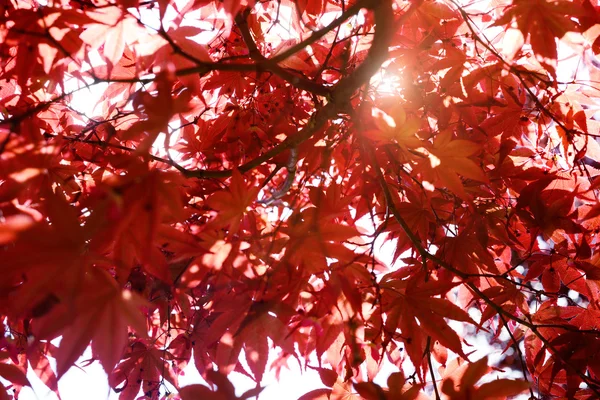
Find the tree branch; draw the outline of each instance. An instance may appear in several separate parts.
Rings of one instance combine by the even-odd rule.
[[[431,357],[431,336],[427,336],[426,350],[426,354],[429,368],[435,395],[436,399],[437,400],[441,400],[441,397],[438,390],[437,383],[435,379],[435,374],[433,369],[433,365]]]
[[[372,0],[363,0],[356,3],[350,7],[331,23],[325,27],[313,32],[308,38],[266,60],[266,61],[277,64],[309,46],[333,30],[341,25],[348,19],[360,11],[360,9],[365,8],[367,4],[372,2]]]
[[[363,141],[363,144],[371,164],[375,170],[376,175],[382,189],[387,206],[395,219],[401,227],[413,245],[422,256],[431,260],[438,265],[451,272],[458,277],[462,279],[464,284],[481,299],[495,310],[498,314],[516,322],[530,329],[543,343],[546,347],[554,356],[559,354],[558,350],[552,345],[549,340],[540,333],[536,324],[518,317],[512,314],[497,304],[472,282],[469,280],[473,277],[464,272],[459,270],[442,259],[426,250],[420,240],[412,231],[409,226],[393,203],[393,198],[377,159],[371,146]],[[586,375],[568,361],[559,357],[560,362],[570,369],[581,378],[584,383],[585,381],[593,392],[600,396],[600,392]],[[559,326],[567,331],[572,330],[567,326]],[[574,331],[579,332],[574,326]]]
[[[262,69],[269,71],[280,77],[299,89],[321,96],[326,96],[330,94],[330,89],[305,78],[294,74],[278,65],[277,63],[271,62],[262,55],[255,42],[249,29],[247,22],[247,17],[249,14],[249,9],[247,12],[238,14],[235,18],[235,22],[239,29],[245,43],[248,48],[250,57],[255,61],[258,72]]]
[[[376,73],[388,56],[388,51],[395,28],[391,1],[387,0],[380,1],[373,0],[364,2],[363,6],[373,9],[375,20],[375,30],[372,45],[363,63],[348,76],[340,80],[332,90],[326,105],[314,113],[305,127],[295,135],[289,137],[262,155],[242,165],[238,169],[242,172],[248,171],[266,162],[286,150],[297,146],[311,137],[329,120],[345,109],[352,95]],[[195,170],[191,171],[182,168],[178,168],[186,177],[205,178],[219,178],[231,176],[233,170]],[[420,5],[421,1],[417,1],[406,13],[411,13]]]

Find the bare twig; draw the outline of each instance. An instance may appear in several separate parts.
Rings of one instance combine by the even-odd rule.
[[[433,369],[433,365],[431,357],[431,336],[427,336],[426,351],[426,355],[430,372],[436,400],[441,400],[441,398],[440,394],[438,390],[437,383],[435,377],[435,373]]]

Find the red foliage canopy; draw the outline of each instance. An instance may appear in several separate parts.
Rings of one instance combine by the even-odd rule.
[[[0,375],[7,386],[0,399],[9,399],[29,383],[24,373],[31,368],[51,390],[89,345],[121,399],[246,399],[259,395],[264,374],[278,373],[291,362],[317,371],[326,387],[309,391],[302,399],[501,399],[528,392],[532,398],[600,399],[600,148],[599,144],[600,10],[596,0],[244,0],[3,0],[0,7],[0,313],[6,333],[0,341]],[[179,386],[178,377],[191,359],[208,385]],[[237,397],[227,376],[235,371],[255,380],[257,387]],[[483,338],[490,346],[476,349]]]

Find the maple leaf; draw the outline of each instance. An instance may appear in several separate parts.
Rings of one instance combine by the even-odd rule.
[[[402,107],[396,106],[390,111],[390,115],[381,110],[374,108],[372,112],[373,119],[378,129],[365,131],[363,134],[372,139],[378,140],[388,140],[396,142],[403,150],[419,148],[425,144],[416,136],[416,132],[420,129],[421,121],[413,116],[408,117]]]
[[[430,398],[420,391],[424,385],[414,385],[406,384],[404,374],[401,372],[394,372],[388,377],[387,382],[388,388],[383,388],[373,382],[363,382],[355,383],[354,387],[361,397],[367,400],[391,399],[404,400],[426,400]]]
[[[529,314],[529,306],[528,308],[526,297],[512,285],[508,284],[504,284],[500,286],[494,286],[486,289],[482,292],[495,303],[494,304],[501,307],[506,311],[514,315],[517,314],[517,310],[525,315]],[[482,322],[486,321],[493,317],[497,314],[498,310],[491,306],[486,306],[481,318]]]
[[[165,222],[180,220],[182,207],[181,192],[177,189],[176,182],[181,182],[181,176],[149,169],[147,164],[135,162],[130,165],[129,174],[121,176],[115,176],[98,186],[94,197],[90,199],[91,215],[86,224],[87,229],[94,232],[94,238],[89,246],[100,254],[110,254],[116,263],[118,279],[126,279],[136,262],[140,263],[147,272],[167,282],[172,279],[169,274],[167,260],[159,248],[172,246],[181,250],[185,247],[191,252],[202,253],[201,249],[197,242],[175,229],[163,226]]]
[[[119,62],[124,53],[126,45],[134,43],[143,32],[142,28],[138,26],[137,21],[122,10],[110,7],[96,9],[87,14],[96,21],[96,23],[87,25],[87,29],[80,35],[81,40],[87,44],[90,50],[94,50],[102,47],[101,52],[108,64],[107,72],[107,76],[111,76],[113,69]]]
[[[490,399],[505,399],[508,397],[518,395],[529,388],[529,383],[522,380],[498,379],[475,387],[476,383],[489,371],[487,356],[475,362],[466,364],[462,360],[458,359],[453,360],[452,364],[443,370],[444,378],[441,387],[441,391],[446,395],[446,399],[451,400],[460,400],[468,398],[474,398],[483,400]]]
[[[532,315],[533,321],[546,326],[537,334],[528,329],[525,333],[525,358],[529,369],[539,377],[544,391],[554,391],[554,387],[564,384],[570,380],[576,382],[582,379],[579,374],[571,375],[564,372],[563,354],[571,354],[573,358],[571,360],[573,367],[582,370],[589,369],[594,375],[598,373],[598,359],[596,355],[600,342],[595,334],[585,331],[564,330],[560,327],[569,323],[580,329],[593,328],[597,323],[598,310],[596,306],[582,312],[579,307],[561,307],[556,304],[556,300],[552,299],[541,304],[536,313]],[[552,357],[543,358],[547,344],[540,339],[540,334],[554,350]],[[580,348],[578,344],[585,344]]]
[[[216,217],[209,224],[207,229],[218,229],[224,227],[228,227],[231,235],[237,232],[247,209],[256,198],[259,189],[252,184],[248,185],[239,171],[236,168],[233,172],[231,180],[227,190],[218,191],[213,194],[206,200],[206,204],[213,209],[217,211]]]
[[[419,236],[422,240],[426,240],[431,227],[435,222],[435,214],[430,210],[431,205],[429,200],[424,199],[421,201],[416,201],[400,202],[396,204],[397,210],[402,213],[404,219],[413,233]],[[387,229],[394,234],[394,236],[398,235],[398,241],[393,260],[397,260],[406,250],[412,247],[410,239],[405,233],[402,227],[397,224],[396,221],[391,221],[388,225]]]
[[[0,377],[9,382],[15,385],[20,386],[31,386],[23,371],[17,366],[13,364],[9,364],[0,362]],[[0,398],[3,398],[9,400],[11,396],[3,389],[6,389],[4,385],[0,383]]]
[[[570,289],[586,295],[589,291],[586,285],[585,274],[577,268],[577,262],[554,254],[549,255],[536,255],[532,256],[524,281],[531,281],[533,277],[537,277],[541,275],[541,281],[544,288],[550,295],[556,293],[560,292],[561,282]]]
[[[512,79],[505,78],[506,85],[501,86],[503,97],[506,101],[506,103],[493,108],[500,111],[491,116],[481,123],[481,128],[493,136],[501,135],[501,139],[504,141],[512,139],[520,140],[524,129],[530,122],[528,118],[523,112],[523,105],[526,100],[526,95],[524,91],[518,91],[514,89],[518,87],[516,80],[511,77]]]
[[[206,399],[213,400],[232,400],[236,399],[243,400],[258,396],[264,388],[258,387],[248,390],[238,397],[235,394],[234,386],[229,382],[225,376],[216,371],[208,371],[207,376],[208,381],[217,387],[217,391],[211,391],[208,387],[198,384],[186,386],[180,389],[179,392],[182,400]]]
[[[191,26],[180,26],[178,27],[172,27],[165,31],[152,42],[143,44],[145,56],[145,64],[152,66],[171,65],[178,70],[182,70],[187,68],[191,68],[203,63],[210,63],[212,60],[205,45],[199,43],[192,38],[203,33],[203,29]],[[200,93],[201,87],[200,76],[196,75],[189,75],[178,78],[192,93]],[[173,46],[179,50],[173,54]]]
[[[338,379],[333,386],[331,390],[328,398],[348,400],[360,400],[361,398],[360,393],[353,393],[353,386],[351,382],[345,382],[340,379]],[[300,398],[304,399],[306,395]],[[315,397],[310,397],[311,399],[315,399]]]
[[[479,144],[468,140],[460,139],[452,140],[452,131],[445,131],[436,135],[432,146],[425,151],[426,158],[419,163],[419,170],[423,172],[424,179],[434,184],[440,184],[446,187],[462,198],[467,198],[467,194],[464,189],[464,186],[459,177],[460,174],[466,178],[481,182],[489,182],[485,173],[470,157],[480,152],[481,148]]]
[[[115,368],[109,376],[109,382],[114,389],[120,393],[119,400],[132,400],[136,399],[141,388],[145,394],[152,398],[158,398],[160,389],[160,381],[162,377],[172,385],[177,387],[178,383],[177,378],[169,362],[163,358],[170,355],[163,350],[147,346],[140,340],[135,340],[128,348],[123,357],[123,361]]]
[[[76,55],[80,50],[83,44],[82,40],[78,37],[80,28],[76,27],[93,21],[89,16],[77,9],[67,9],[49,6],[37,9],[29,8],[20,8],[11,13],[9,19],[12,23],[11,28],[4,34],[2,47],[16,45],[16,59],[13,63],[9,63],[0,76],[5,79],[15,77],[21,88],[27,88],[29,80],[33,80],[45,74],[64,73],[64,69],[60,70],[61,60]]]
[[[304,13],[310,20],[314,25],[316,21],[316,17],[320,16],[326,8],[327,1],[323,0],[296,0],[295,5],[298,13],[301,17]]]
[[[445,295],[457,283],[431,280],[427,281],[422,273],[418,273],[407,279],[403,280],[395,279],[393,273],[384,277],[380,285],[382,289],[384,298],[384,307],[389,314],[386,323],[386,328],[392,331],[398,328],[402,331],[402,337],[409,356],[415,367],[422,373],[423,369],[423,356],[426,346],[426,335],[430,336],[444,346],[465,358],[460,339],[456,332],[448,326],[444,319],[445,318],[466,322],[477,325],[466,312],[445,298],[438,298],[432,296]]]
[[[80,184],[74,177],[84,170],[85,166],[78,162],[59,164],[53,153],[59,150],[53,147],[43,151],[37,150],[24,152],[13,157],[8,157],[0,162],[2,166],[2,175],[5,181],[0,189],[0,200],[7,201],[20,197],[26,192],[43,196],[45,191],[56,185],[60,185],[61,190],[69,200],[82,190]]]
[[[45,224],[30,224],[26,217],[13,220],[13,224],[2,228],[11,230],[1,235],[11,245],[2,249],[3,262],[0,266],[0,270],[8,278],[4,283],[5,289],[12,298],[14,313],[45,313],[52,305],[52,301],[46,301],[50,298],[68,298],[81,281],[82,273],[92,264],[92,258],[87,256],[84,250],[89,233],[80,225],[78,211],[69,205],[60,193],[53,193],[46,188],[41,191],[45,199],[45,207],[49,222]],[[27,284],[19,285],[23,278],[27,280]]]
[[[506,25],[514,21],[524,37],[529,39],[533,50],[543,64],[550,68],[553,73],[556,63],[557,55],[556,39],[561,39],[567,32],[580,30],[580,24],[574,19],[585,17],[589,12],[578,2],[560,0],[556,1],[542,0],[515,0],[505,11],[503,16],[496,21],[494,25]]]
[[[170,64],[158,74],[156,81],[157,96],[154,96],[147,92],[143,91],[139,92],[134,96],[133,105],[137,112],[145,118],[133,124],[122,136],[123,140],[139,139],[141,137],[145,136],[136,149],[140,153],[147,152],[151,147],[160,133],[168,131],[168,124],[173,117],[178,113],[189,111],[190,97],[190,92],[186,90],[176,96],[172,96],[171,92],[173,81],[173,71]]]
[[[61,334],[63,338],[56,354],[57,364],[57,373],[59,377],[65,373],[83,353],[91,341],[93,353],[97,354],[104,369],[109,373],[119,361],[122,353],[128,341],[128,327],[132,327],[140,336],[145,337],[147,331],[145,318],[139,308],[146,304],[138,295],[129,291],[120,289],[108,273],[99,269],[92,269],[87,273],[85,285],[89,289],[83,292],[74,300],[74,304],[68,304],[56,307],[36,324],[36,338],[41,339],[51,339]]]
[[[457,265],[457,268],[468,273],[476,275],[482,271],[488,271],[494,273],[499,273],[498,269],[495,263],[492,255],[482,243],[482,237],[476,232],[469,232],[464,230],[453,237],[447,237],[441,242],[440,247],[445,259],[454,265]]]
[[[267,338],[271,339],[274,344],[290,354],[295,354],[294,349],[285,325],[286,315],[293,313],[285,305],[272,302],[254,302],[235,332],[228,332],[220,339],[220,343],[217,347],[217,357],[222,354],[230,358],[232,350],[235,355],[243,347],[247,356],[247,362],[257,384],[261,383],[269,355],[269,344]],[[237,361],[237,356],[230,361],[234,366]],[[226,366],[225,362],[220,365]]]
[[[581,233],[584,229],[570,218],[573,208],[573,203],[575,199],[574,193],[559,189],[545,189],[552,182],[558,183],[557,177],[549,176],[543,178],[529,184],[521,191],[517,204],[516,213],[525,220],[538,227],[545,238],[553,238],[556,242],[560,242],[561,233]],[[528,208],[530,214],[523,209]]]
[[[218,90],[230,96],[239,96],[244,94],[251,90],[251,86],[247,77],[243,74],[238,74],[225,71],[215,71],[205,78],[203,79],[202,90],[210,91]]]
[[[355,257],[355,253],[341,243],[359,235],[358,230],[353,226],[331,223],[324,219],[319,219],[319,210],[313,206],[296,215],[292,216],[290,224],[281,231],[290,237],[287,246],[286,259],[293,264],[303,267],[309,273],[320,273],[327,269],[327,258],[335,258],[342,261],[350,261]]]
[[[37,345],[30,348],[27,353],[27,359],[36,376],[51,390],[56,394],[59,399],[60,399],[58,388],[58,379],[51,366],[50,360],[48,359],[48,355],[55,354],[57,348],[50,343],[37,342]]]

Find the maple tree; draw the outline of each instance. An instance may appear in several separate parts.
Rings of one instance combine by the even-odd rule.
[[[594,0],[111,0],[8,0],[0,2],[0,309],[5,333],[0,340],[0,399],[17,398],[32,371],[58,395],[58,381],[91,345],[92,362],[99,362],[120,399],[249,399],[260,395],[264,376],[295,364],[318,373],[323,385],[301,394],[301,399],[503,399],[521,395],[532,398],[599,399],[600,387],[600,137],[600,5]],[[180,386],[179,377],[191,362],[206,382]],[[256,387],[240,394],[229,379],[234,372],[254,380]],[[84,106],[81,99],[97,94],[95,104]]]

